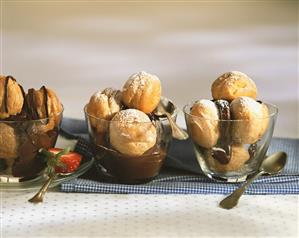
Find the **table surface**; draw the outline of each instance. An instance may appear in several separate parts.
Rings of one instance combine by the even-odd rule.
[[[162,82],[164,95],[174,100],[181,109],[187,102],[202,98],[210,98],[210,86],[212,81],[222,73],[231,70],[240,70],[251,76],[255,81],[259,90],[259,99],[277,104],[280,110],[275,132],[275,136],[298,137],[298,1],[198,1],[189,1],[185,3],[181,1],[164,1],[153,3],[126,1],[67,1],[25,1],[1,0],[1,24],[0,73],[10,74],[16,77],[26,90],[31,87],[38,88],[44,84],[55,90],[60,97],[65,107],[65,116],[83,118],[82,108],[93,92],[111,86],[120,89],[129,75],[139,70],[145,70],[158,75]],[[1,192],[1,237],[185,237],[298,237],[298,196],[289,195],[271,196],[244,196],[238,208],[228,211],[220,209],[217,205],[223,196],[215,195],[126,195],[76,194],[60,193],[56,191],[48,193],[44,204],[32,205],[27,202],[34,192]],[[179,124],[184,126],[184,119],[180,113]]]
[[[26,201],[34,194],[30,192],[17,193],[13,192],[5,193],[1,192],[1,237],[103,237],[236,237],[298,237],[298,202],[299,196],[293,195],[243,196],[238,207],[231,210],[223,210],[218,207],[218,202],[224,197],[220,195],[120,195],[67,193],[49,192],[42,204],[32,204]]]

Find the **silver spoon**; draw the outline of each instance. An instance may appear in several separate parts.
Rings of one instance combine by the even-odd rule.
[[[172,134],[173,138],[180,140],[185,140],[189,137],[186,131],[185,131],[178,126],[172,118],[170,114],[167,111],[162,103],[160,102],[154,112],[155,115],[158,116],[166,116],[169,122],[170,126],[172,130]]]
[[[235,190],[235,191],[220,202],[220,207],[226,209],[230,209],[234,207],[238,204],[239,199],[244,192],[248,185],[250,185],[255,179],[264,174],[273,175],[279,173],[284,167],[287,161],[287,154],[284,152],[277,152],[265,158],[260,167],[259,171],[252,177],[248,180],[239,188]]]
[[[32,198],[28,200],[29,202],[34,203],[39,203],[43,202],[43,199],[46,193],[47,192],[50,185],[56,177],[60,175],[61,176],[66,176],[72,174],[70,173],[52,173],[40,189]]]

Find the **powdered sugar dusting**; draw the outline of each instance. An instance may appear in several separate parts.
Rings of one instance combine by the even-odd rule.
[[[199,104],[203,106],[204,107],[216,107],[213,101],[206,99],[202,99],[197,102],[195,103],[198,104]]]
[[[102,91],[98,91],[96,92],[91,96],[95,99],[99,99],[100,98],[102,93],[100,92]]]
[[[121,111],[114,116],[112,120],[115,121],[117,121],[124,125],[128,123],[135,123],[133,122],[142,123],[151,122],[148,116],[144,113],[136,109],[127,109]]]
[[[231,72],[227,72],[222,75],[218,77],[218,80],[222,81],[227,79],[231,80],[227,82],[229,85],[233,85],[234,83],[234,82],[238,81],[242,78],[243,78],[249,81],[253,84],[255,84],[253,80],[247,75],[246,74],[239,71],[229,71]]]
[[[115,90],[112,88],[107,88],[102,91],[98,91],[92,95],[91,100],[91,101],[96,102],[108,102],[109,100],[109,105],[112,104],[120,104],[121,98],[121,94],[119,90]]]
[[[193,105],[193,109],[195,109],[195,114],[193,115],[200,117],[208,119],[214,119],[219,117],[218,109],[214,102],[210,100],[206,99],[202,99],[198,101]],[[195,104],[198,107],[194,108]]]
[[[243,96],[236,99],[231,102],[231,107],[235,109],[235,108],[239,106],[241,109],[252,110],[256,115],[260,115],[261,113],[261,104],[260,104],[253,99],[249,97]]]
[[[135,93],[138,89],[143,89],[145,86],[148,80],[159,80],[159,78],[155,75],[150,74],[144,71],[140,71],[140,72],[134,74],[129,77],[128,82],[128,87],[132,89]],[[127,90],[125,87],[124,90]]]
[[[107,101],[108,99],[108,97],[100,91],[97,91],[96,94],[95,92],[91,98],[90,102],[96,102],[94,103],[99,102]]]

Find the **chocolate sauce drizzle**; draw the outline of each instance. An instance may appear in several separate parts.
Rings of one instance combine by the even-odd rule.
[[[230,133],[231,127],[229,119],[230,120],[231,119],[230,112],[230,105],[228,101],[224,100],[215,100],[214,102],[217,108],[219,113],[220,125],[220,139],[218,145],[218,147],[213,148],[212,153],[213,158],[220,162],[222,164],[228,164],[231,158],[231,131]]]
[[[34,93],[35,90],[33,89],[29,89],[28,91],[27,100],[26,100],[28,111],[29,111],[31,116],[33,120],[39,119],[39,116],[36,108],[36,104],[35,100]]]
[[[43,90],[44,102],[46,117],[47,118],[49,117],[48,106],[48,94],[47,90],[45,86],[42,86],[41,89]]]

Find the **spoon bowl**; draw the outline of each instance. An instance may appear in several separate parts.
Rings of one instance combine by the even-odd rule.
[[[226,209],[230,209],[236,206],[237,205],[240,198],[244,192],[247,187],[248,186],[257,178],[263,174],[272,175],[276,174],[282,171],[282,170],[286,164],[287,160],[287,154],[284,152],[277,152],[265,158],[262,163],[260,167],[260,168],[255,175],[245,182],[242,186],[235,190],[235,191],[220,202],[220,207]]]
[[[169,122],[170,126],[172,130],[172,134],[173,138],[180,140],[185,140],[189,137],[187,132],[180,128],[176,123],[168,112],[163,103],[160,101],[154,112],[155,115],[159,117],[164,116],[166,116]]]
[[[261,165],[260,170],[269,175],[271,175],[279,173],[284,167],[287,161],[287,154],[284,152],[277,152],[265,158]]]

